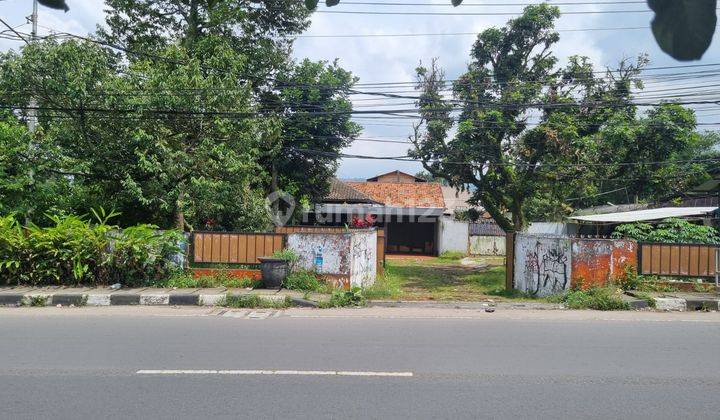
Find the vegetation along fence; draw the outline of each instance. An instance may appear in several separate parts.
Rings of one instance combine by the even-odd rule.
[[[269,256],[275,252],[283,249],[285,244],[285,235],[278,233],[244,233],[222,232],[193,232],[192,249],[193,263],[247,264],[259,264],[258,257]]]
[[[716,271],[717,246],[711,245],[676,244],[655,244],[641,243],[640,247],[639,264],[640,274],[647,275],[702,277],[715,277]]]
[[[283,234],[300,232],[317,233],[342,233],[346,231],[346,228],[342,227],[310,226],[279,226],[275,228],[275,232]],[[384,229],[377,229],[377,271],[378,275],[384,274],[385,252],[385,233]]]

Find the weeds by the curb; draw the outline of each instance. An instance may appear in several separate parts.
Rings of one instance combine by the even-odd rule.
[[[252,308],[275,309],[285,309],[294,305],[289,295],[282,300],[275,300],[266,298],[256,295],[226,295],[226,297],[219,302],[217,306],[221,306],[235,308]]]

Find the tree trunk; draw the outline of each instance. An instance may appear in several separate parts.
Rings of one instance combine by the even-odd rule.
[[[182,189],[178,194],[176,202],[175,215],[176,228],[184,232],[185,228],[185,220],[184,209],[183,194]]]
[[[198,4],[198,0],[191,0],[190,2],[187,22],[188,28],[186,34],[185,45],[187,48],[191,48],[197,40],[200,34],[199,21]]]
[[[271,193],[275,193],[279,191],[278,178],[278,174],[277,167],[273,161],[271,168],[271,186],[270,184]],[[272,201],[272,211],[274,215],[278,215],[280,210],[279,205],[280,207],[280,200],[276,199]]]

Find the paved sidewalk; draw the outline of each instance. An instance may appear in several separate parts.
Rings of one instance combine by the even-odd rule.
[[[255,295],[265,299],[276,301],[283,301],[287,298],[291,299],[294,305],[301,306],[316,307],[320,295],[311,295],[309,299],[304,299],[304,293],[286,290],[215,288],[175,289],[153,288],[123,288],[119,289],[103,288],[43,287],[41,288],[23,287],[6,287],[0,289],[0,306],[117,306],[132,305],[155,306],[216,306],[229,296],[236,296]]]

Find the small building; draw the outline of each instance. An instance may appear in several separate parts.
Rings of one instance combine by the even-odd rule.
[[[427,255],[438,255],[438,231],[439,219],[446,210],[441,185],[400,171],[393,171],[360,181],[350,181],[332,180],[330,193],[315,208],[306,218],[308,223],[340,226],[353,223],[353,219],[374,218],[374,224],[385,229],[386,253],[403,253]]]

